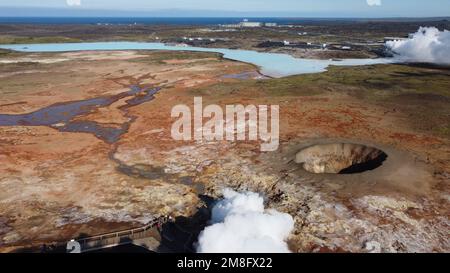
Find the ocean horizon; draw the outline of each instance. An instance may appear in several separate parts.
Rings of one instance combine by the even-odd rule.
[[[339,21],[343,22],[360,21],[393,20],[447,20],[448,18],[441,17],[425,18],[398,18],[394,17],[390,18],[347,18],[339,17],[337,18],[327,17],[246,17],[0,17],[0,24],[126,24],[165,25],[207,25],[230,24],[238,23],[246,19],[253,21],[257,21],[269,23],[286,24],[298,24],[311,22],[330,21]]]

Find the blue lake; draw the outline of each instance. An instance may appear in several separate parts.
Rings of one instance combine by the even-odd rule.
[[[300,74],[317,73],[325,71],[329,65],[345,66],[354,66],[380,64],[393,62],[393,60],[380,58],[376,59],[355,59],[333,60],[322,60],[295,58],[287,54],[271,53],[265,53],[247,50],[214,48],[189,47],[171,46],[160,43],[132,42],[97,42],[95,43],[66,43],[44,44],[24,44],[0,45],[0,48],[26,52],[61,52],[91,50],[155,50],[188,51],[215,52],[223,54],[225,58],[238,61],[250,63],[259,67],[262,74],[273,77],[281,77]]]

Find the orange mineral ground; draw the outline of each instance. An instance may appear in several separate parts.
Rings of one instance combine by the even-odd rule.
[[[293,252],[368,252],[372,251],[407,252],[450,251],[449,225],[450,205],[450,72],[448,68],[395,65],[331,68],[328,72],[277,79],[265,79],[251,65],[223,59],[218,55],[209,53],[141,51],[110,51],[105,52],[49,53],[23,53],[0,58],[8,61],[0,64],[0,135],[0,251],[8,252],[55,242],[64,242],[83,234],[94,235],[143,225],[155,216],[193,217],[204,204],[204,196],[217,198],[224,187],[261,192],[266,196],[267,207],[291,214],[295,221],[295,230],[288,239],[290,248]],[[194,96],[201,96],[204,104],[280,105],[280,148],[274,152],[260,152],[260,142],[192,141],[174,141],[171,136],[171,108],[179,104],[192,105]],[[354,143],[377,148],[387,154],[386,160],[376,169],[354,174],[309,173],[295,160],[298,152],[312,144]]]

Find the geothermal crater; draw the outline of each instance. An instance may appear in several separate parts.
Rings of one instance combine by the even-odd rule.
[[[348,174],[361,173],[366,171],[373,170],[381,166],[387,157],[387,154],[380,150],[375,148],[359,144],[339,143],[335,143],[331,144],[322,144],[311,146],[302,150],[296,154],[295,163],[302,164],[304,169],[309,172],[319,174],[323,173],[332,174]]]

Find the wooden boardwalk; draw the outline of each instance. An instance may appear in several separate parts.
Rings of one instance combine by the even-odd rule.
[[[67,244],[67,252],[74,253],[80,253],[94,251],[117,246],[131,244],[142,245],[147,246],[152,243],[151,237],[152,239],[155,235],[154,228],[161,229],[162,225],[172,220],[170,217],[165,216],[163,217],[155,218],[146,225],[142,227],[104,234],[69,241]]]

